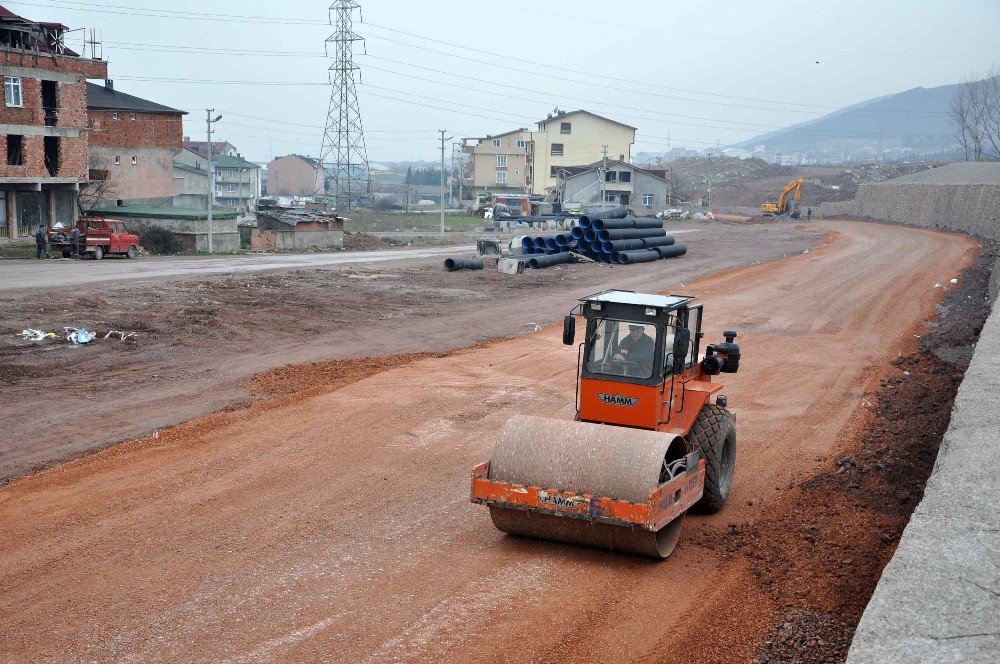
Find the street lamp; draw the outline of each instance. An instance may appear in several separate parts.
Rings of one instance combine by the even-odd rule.
[[[208,163],[207,184],[207,229],[208,253],[213,253],[213,237],[212,233],[213,213],[213,190],[214,184],[213,180],[212,153],[212,124],[219,122],[222,118],[222,114],[218,114],[213,120],[212,115],[215,109],[206,109],[207,141],[207,159]]]

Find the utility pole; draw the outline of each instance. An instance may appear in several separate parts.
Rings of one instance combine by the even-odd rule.
[[[603,145],[602,167],[600,176],[601,194],[601,203],[606,202],[606,187],[607,161],[607,145]]]
[[[708,206],[710,212],[711,210],[711,199],[712,173],[712,156],[709,150],[708,157]]]
[[[440,130],[441,138],[441,144],[440,148],[441,152],[440,165],[441,170],[440,173],[440,233],[443,237],[445,230],[445,169],[444,171],[445,162],[444,158],[445,152],[445,143],[453,137],[445,137],[446,130]]]
[[[222,115],[212,118],[213,109],[206,109],[207,143],[207,229],[208,253],[213,253],[213,236],[212,232],[213,218],[213,207],[214,171],[212,165],[212,125],[222,119]]]

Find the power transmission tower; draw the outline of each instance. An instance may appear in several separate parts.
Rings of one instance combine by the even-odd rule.
[[[333,71],[331,96],[325,129],[320,151],[320,162],[325,171],[325,180],[332,180],[333,195],[337,209],[368,208],[372,206],[372,187],[354,75],[361,69],[353,62],[353,42],[364,40],[353,29],[353,12],[360,9],[360,4],[352,0],[335,0],[329,9],[332,22],[335,14],[335,30],[326,41],[327,45],[333,43],[334,61],[328,70]]]

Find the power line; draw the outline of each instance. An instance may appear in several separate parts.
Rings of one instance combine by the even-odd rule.
[[[65,7],[77,11],[92,11],[106,13],[129,14],[128,10],[144,12],[143,15],[161,18],[174,18],[194,20],[213,20],[231,22],[278,23],[297,24],[314,24],[319,25],[324,22],[306,19],[228,14],[215,14],[211,13],[150,9],[118,5],[99,5],[114,11],[103,9],[95,9],[92,3],[57,0],[58,3],[65,5],[84,5],[85,8]],[[505,55],[505,59],[523,62],[537,66],[564,71],[580,75],[594,76],[619,82],[624,82],[645,87],[652,87],[694,94],[739,100],[795,106],[803,108],[818,108],[839,111],[838,107],[745,97],[721,94],[667,86],[646,81],[638,81],[566,68]],[[466,51],[471,51],[493,56],[494,52],[479,49],[429,37],[368,22],[365,26],[405,35],[419,39],[446,45]],[[375,35],[367,35],[370,37],[454,57],[455,54],[445,53]],[[784,112],[795,112],[791,109],[782,109],[749,107],[730,104],[732,106]],[[697,103],[713,103],[724,105],[710,100],[702,100],[667,97]],[[690,35],[700,39],[727,40],[716,35],[709,37],[701,35]],[[774,45],[770,42],[755,42],[743,40],[729,39],[742,43]],[[533,9],[536,13],[546,13],[568,18],[581,18]],[[27,2],[15,2],[30,6],[48,6]],[[500,66],[495,63],[473,60],[479,63],[494,66]],[[609,25],[605,20],[593,20],[603,25]],[[536,73],[513,68],[503,67],[526,73]],[[683,36],[688,33],[672,32]],[[274,55],[287,55],[276,51]],[[847,53],[855,53],[852,51],[837,51]],[[956,58],[961,56],[938,56]],[[933,57],[926,54],[919,54],[925,57]],[[501,6],[507,6],[500,3],[492,3]],[[813,50],[825,50],[820,47]],[[309,52],[309,57],[315,57]],[[627,26],[634,28],[639,26]]]

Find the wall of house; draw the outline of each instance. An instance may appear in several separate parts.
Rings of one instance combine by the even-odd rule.
[[[183,181],[175,179],[173,166],[174,150],[169,148],[103,147],[92,145],[89,150],[91,168],[95,170],[106,171],[109,182],[106,193],[102,198],[109,201],[120,199],[135,202],[143,201],[144,204],[171,205],[173,197],[182,191]],[[120,163],[115,163],[116,157]],[[134,157],[137,163],[132,163]]]
[[[632,180],[632,192],[629,206],[638,213],[641,210],[658,211],[668,207],[667,203],[669,183],[663,180],[639,171],[633,171]],[[653,198],[651,206],[643,206],[643,194],[652,194]]]
[[[181,149],[182,135],[182,118],[181,114],[147,113],[124,111],[88,111],[91,127],[89,142],[91,146],[115,148],[142,147],[168,149],[179,153]]]
[[[323,193],[323,177],[320,170],[302,159],[292,156],[285,156],[273,160],[268,167],[268,196],[312,196]]]
[[[635,130],[583,113],[575,113],[552,119],[539,126],[539,130],[534,133],[534,172],[532,193],[543,194],[550,188],[555,186],[557,178],[550,176],[552,166],[577,166],[593,163],[603,158],[603,147],[607,144],[608,158],[616,158],[624,154],[624,160],[629,162]],[[553,143],[563,145],[563,156],[550,155]],[[571,134],[561,134],[561,122],[571,122]]]

